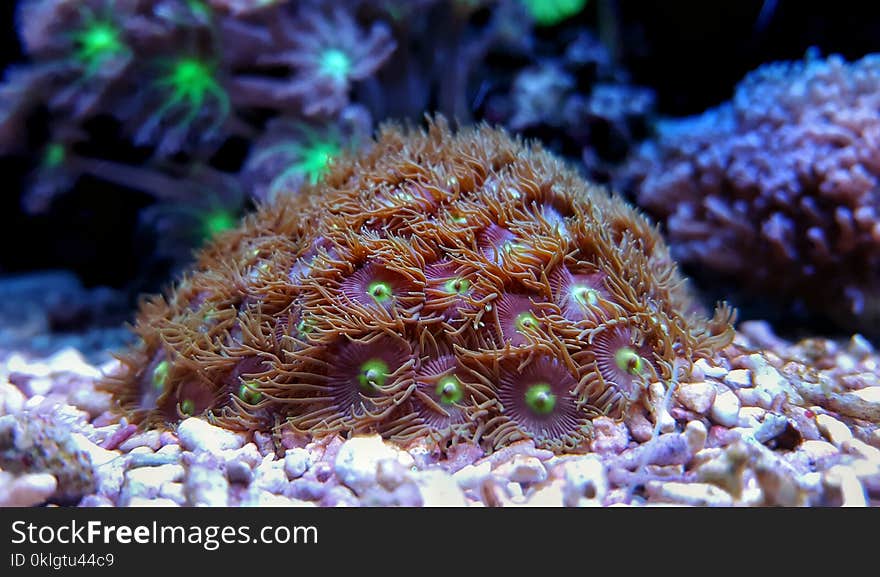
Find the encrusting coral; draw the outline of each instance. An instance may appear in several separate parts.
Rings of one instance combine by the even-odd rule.
[[[646,144],[624,172],[621,187],[633,189],[638,204],[664,224],[674,256],[680,263],[696,264],[715,275],[733,276],[741,286],[756,290],[762,299],[772,294],[785,302],[800,298],[812,311],[828,315],[836,324],[878,335],[880,268],[880,225],[878,221],[880,169],[880,58],[872,54],[850,64],[837,55],[824,59],[809,54],[805,61],[768,64],[749,74],[738,86],[732,101],[694,118],[661,123],[656,141]]]
[[[590,436],[592,417],[604,414],[620,419],[639,411],[653,413],[645,391],[652,382],[674,383],[680,370],[731,342],[732,310],[721,305],[710,320],[697,311],[658,232],[635,209],[582,179],[536,145],[528,146],[486,126],[452,132],[441,118],[420,132],[386,125],[367,152],[333,161],[325,178],[295,195],[279,195],[201,251],[196,266],[166,295],[143,302],[135,329],[142,341],[102,383],[132,422],[162,427],[194,414],[235,430],[280,430],[286,427],[313,435],[377,432],[398,442],[428,436],[439,442],[477,441],[491,450],[524,438],[556,451],[579,449]]]

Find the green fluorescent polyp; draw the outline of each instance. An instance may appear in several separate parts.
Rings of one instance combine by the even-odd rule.
[[[531,411],[538,415],[548,415],[554,410],[556,402],[556,397],[552,392],[550,385],[545,383],[539,383],[529,386],[525,393],[525,400],[528,407]]]
[[[247,384],[242,384],[239,389],[238,394],[238,398],[243,401],[247,403],[252,405],[257,403],[261,398],[261,394],[251,386]]]
[[[368,392],[373,392],[376,388],[384,386],[387,376],[389,372],[388,365],[380,359],[372,359],[365,362],[360,368],[358,376],[358,382],[361,388]]]
[[[94,20],[89,23],[74,35],[74,39],[77,45],[76,58],[85,65],[89,73],[93,73],[107,60],[115,56],[121,55],[128,50],[121,38],[120,31],[113,23],[108,21]]]
[[[508,241],[503,244],[502,249],[506,254],[512,254],[523,250],[524,246],[521,243],[513,241]]]
[[[296,329],[299,334],[304,335],[312,332],[314,328],[311,322],[308,321],[304,319],[297,322]]]
[[[181,402],[180,407],[182,413],[186,415],[190,415],[190,416],[194,414],[195,408],[194,402],[190,399],[186,399]]]
[[[366,293],[373,298],[377,303],[382,304],[389,302],[392,296],[392,291],[391,287],[387,282],[379,281],[374,281],[368,285]]]
[[[524,331],[522,330],[536,327],[538,323],[537,320],[531,312],[523,312],[517,316],[515,321],[515,325],[518,331]]]
[[[457,377],[453,375],[449,375],[439,380],[435,389],[435,392],[439,399],[441,404],[448,405],[460,402],[462,400],[464,392],[461,383]]]
[[[208,93],[217,85],[209,66],[204,63],[192,58],[184,58],[176,63],[171,71],[170,81],[180,96],[200,106]]]
[[[633,375],[641,374],[644,368],[644,359],[632,349],[628,347],[623,347],[615,353],[615,363],[619,369]]]
[[[553,26],[573,16],[579,12],[585,7],[587,0],[521,0],[529,12],[536,23],[541,26]]]
[[[288,180],[303,177],[311,184],[317,183],[327,172],[330,162],[341,153],[341,146],[337,138],[330,137],[322,138],[311,134],[304,143],[298,142],[285,142],[265,148],[254,157],[254,163],[259,164],[271,157],[279,156],[285,160],[286,167],[273,178],[270,187],[270,193],[274,195],[282,192]]]
[[[447,293],[461,295],[467,293],[470,287],[470,281],[465,278],[457,277],[449,280],[445,283],[444,288]]]
[[[205,105],[209,97],[214,98],[220,107],[216,122],[217,125],[229,114],[230,108],[228,96],[216,79],[214,67],[193,57],[183,57],[174,62],[171,66],[167,74],[158,81],[158,85],[167,89],[171,92],[159,112],[160,116],[170,109],[180,105],[184,106],[188,110],[183,123],[189,123],[194,119]]]
[[[206,19],[210,17],[211,11],[209,7],[203,2],[199,0],[187,0],[187,5],[189,9],[197,18],[202,19]]]
[[[153,387],[160,390],[164,388],[167,378],[169,370],[169,365],[168,361],[162,361],[157,364],[153,370],[151,381]]]
[[[236,219],[231,213],[224,211],[216,211],[207,215],[204,222],[204,227],[208,237],[212,237],[234,227],[236,223]]]
[[[64,162],[66,155],[66,151],[63,145],[58,143],[51,143],[46,148],[43,157],[43,165],[47,168],[52,169],[57,168]]]
[[[351,60],[342,50],[330,48],[326,50],[321,54],[320,59],[319,70],[322,75],[330,77],[338,81],[344,81],[348,76],[351,70]]]
[[[338,142],[330,140],[316,140],[301,149],[300,161],[296,163],[297,170],[307,176],[310,183],[315,184],[326,172],[329,164],[332,159],[339,155],[340,149]]]
[[[582,286],[579,285],[572,288],[571,293],[574,299],[582,306],[595,306],[598,302],[598,291],[590,287]]]

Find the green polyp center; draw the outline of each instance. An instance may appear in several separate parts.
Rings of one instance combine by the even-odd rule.
[[[378,388],[384,386],[389,370],[388,365],[380,359],[370,359],[361,365],[357,379],[359,384],[362,389],[368,392],[373,392]]]
[[[242,384],[239,389],[238,394],[238,398],[243,401],[247,403],[252,405],[257,403],[261,398],[261,393],[253,388],[253,386],[248,384]]]
[[[213,89],[216,85],[212,70],[208,65],[198,60],[191,58],[184,58],[177,62],[172,69],[170,80],[179,92],[191,96],[193,100],[202,100],[207,92]]]
[[[284,168],[273,177],[269,190],[274,194],[283,192],[288,180],[298,180],[302,178],[313,184],[317,183],[327,172],[330,162],[342,152],[340,141],[334,134],[323,136],[308,134],[305,142],[290,140],[266,147],[255,154],[253,162],[258,165],[265,162],[269,159],[279,158],[283,161]],[[278,162],[271,159],[272,163]]]
[[[382,281],[374,281],[368,285],[366,293],[370,296],[379,304],[386,304],[391,300],[392,294],[392,290],[389,283]]]
[[[318,140],[311,143],[302,150],[301,160],[295,164],[295,168],[306,175],[312,184],[316,183],[326,172],[329,164],[332,159],[339,155],[340,149],[338,142],[330,140]]]
[[[184,122],[189,123],[194,119],[204,105],[207,99],[211,97],[217,102],[219,109],[216,114],[215,125],[219,125],[228,115],[230,110],[230,105],[228,96],[215,77],[213,66],[192,57],[184,57],[173,63],[168,74],[159,80],[158,85],[169,88],[170,94],[160,110],[160,116],[168,110],[181,104],[188,109]]]
[[[309,321],[305,319],[298,321],[296,327],[297,333],[304,335],[309,333],[314,330],[313,324]]]
[[[590,287],[578,285],[572,288],[571,293],[576,302],[584,306],[595,306],[598,302],[598,291]]]
[[[169,369],[169,365],[168,361],[162,361],[157,364],[153,370],[151,382],[153,387],[158,390],[164,389],[167,380]]]
[[[208,237],[212,237],[218,234],[231,229],[236,225],[236,219],[232,214],[226,211],[216,211],[207,215],[204,222],[204,227]]]
[[[327,76],[339,81],[344,81],[348,76],[351,70],[351,60],[348,55],[338,49],[327,49],[322,54],[320,58],[319,70],[322,75]]]
[[[444,286],[446,293],[461,295],[467,293],[470,288],[471,284],[467,278],[457,277],[447,281]]]
[[[559,23],[573,16],[579,12],[585,7],[587,0],[521,0],[537,24],[541,26],[551,26]]]
[[[66,155],[65,147],[59,143],[51,143],[46,148],[43,157],[43,164],[46,168],[53,169],[59,167],[64,162]]]
[[[121,38],[118,28],[109,21],[94,21],[78,33],[75,38],[79,47],[76,54],[77,58],[86,64],[89,69],[99,66],[104,60],[125,52],[126,47]]]
[[[525,395],[525,400],[527,405],[532,412],[538,415],[548,415],[554,410],[556,402],[556,397],[552,392],[550,385],[546,383],[537,383],[527,388]]]
[[[463,397],[463,388],[461,383],[457,377],[453,375],[449,375],[439,380],[435,389],[435,392],[440,400],[441,404],[448,405],[460,402]]]
[[[210,16],[210,8],[203,2],[199,0],[187,0],[187,5],[191,12],[198,18],[205,19]]]
[[[195,406],[194,402],[190,399],[184,399],[180,404],[180,409],[182,414],[189,415],[193,415],[195,411]]]
[[[518,331],[523,331],[529,329],[533,329],[538,326],[538,321],[531,312],[523,312],[517,316],[515,321],[515,325]]]
[[[637,375],[642,373],[644,369],[644,359],[632,349],[628,347],[623,347],[615,353],[615,363],[620,370],[632,375]]]
[[[466,216],[457,211],[451,211],[449,214],[453,223],[463,225],[467,224],[468,220]]]
[[[502,246],[502,250],[507,254],[512,254],[520,252],[524,249],[524,245],[518,242],[514,241],[506,241]]]

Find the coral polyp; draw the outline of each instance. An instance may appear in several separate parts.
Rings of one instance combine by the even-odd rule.
[[[261,56],[258,63],[262,65],[288,67],[294,71],[294,77],[285,91],[286,96],[302,100],[304,113],[308,116],[324,115],[336,113],[348,104],[350,88],[354,82],[367,78],[385,62],[396,48],[396,44],[387,25],[377,22],[367,31],[361,31],[352,16],[340,7],[334,7],[330,15],[304,6],[298,13],[296,22],[285,29],[282,25],[275,41],[277,49]]]
[[[74,33],[74,39],[77,46],[75,57],[82,62],[88,73],[93,74],[108,60],[126,54],[128,49],[117,26],[112,21],[98,20],[88,21],[82,29]]]
[[[142,339],[104,383],[128,418],[145,426],[172,426],[185,415],[198,415],[233,429],[285,431],[314,436],[376,432],[401,443],[425,436],[439,443],[476,442],[491,451],[523,438],[555,451],[582,450],[590,438],[592,419],[600,414],[623,420],[634,410],[652,414],[645,391],[652,382],[671,383],[699,357],[709,356],[732,339],[731,310],[721,305],[711,320],[692,313],[691,297],[655,228],[621,200],[584,181],[537,145],[527,145],[486,126],[453,131],[439,118],[420,131],[387,126],[361,155],[344,155],[334,162],[323,179],[262,205],[236,229],[222,233],[203,249],[195,266],[171,292],[144,302],[135,330]]]
[[[330,48],[321,53],[318,68],[319,74],[333,78],[340,82],[344,82],[350,73],[352,64],[351,60],[346,53],[338,49]]]
[[[216,210],[205,215],[203,219],[203,227],[205,236],[209,238],[234,227],[236,223],[235,216],[228,211],[222,210]]]
[[[210,148],[223,137],[221,128],[229,121],[233,113],[232,103],[219,65],[211,56],[203,56],[194,51],[158,58],[150,65],[155,76],[149,78],[140,95],[134,95],[124,108],[123,116],[133,133],[133,141],[140,145],[155,145],[159,157],[166,157],[181,151],[202,146]]]
[[[220,119],[229,114],[229,102],[225,91],[216,79],[216,71],[213,65],[193,57],[183,57],[169,64],[166,74],[157,81],[157,86],[166,92],[167,97],[158,113],[159,117],[178,108],[185,110],[184,123],[189,123],[199,114],[211,98],[219,105],[219,115]]]
[[[571,372],[555,358],[540,355],[522,370],[514,359],[501,369],[497,394],[500,415],[489,421],[490,435],[496,446],[524,438],[533,438],[537,445],[553,449],[574,449],[588,436],[590,417],[596,415],[579,407],[577,397],[573,392],[577,384]]]
[[[440,431],[462,424],[468,419],[463,405],[468,401],[468,388],[463,370],[458,365],[454,355],[446,354],[425,363],[417,376],[416,387],[412,397],[415,412],[421,421],[435,430]]]
[[[556,301],[564,316],[573,320],[580,320],[596,314],[602,310],[601,303],[603,299],[607,301],[607,292],[603,284],[603,275],[597,272],[590,274],[574,274],[566,268],[559,268],[550,276],[549,281],[552,290],[556,297]]]
[[[531,335],[540,325],[534,311],[535,307],[529,296],[521,294],[506,294],[497,300],[495,307],[501,338],[516,346],[522,345],[527,343]]]
[[[315,184],[327,171],[331,162],[342,153],[343,136],[334,127],[315,129],[304,123],[279,117],[269,123],[265,134],[255,143],[254,150],[248,159],[244,171],[249,180],[254,181],[253,197],[261,199],[272,199],[279,194],[295,192],[305,182]],[[355,140],[357,136],[353,135],[348,139]]]
[[[521,0],[536,23],[541,26],[553,26],[575,15],[582,10],[583,10],[586,4],[586,0]]]
[[[290,382],[277,384],[272,394],[280,400],[288,400],[297,404],[304,403],[312,406],[301,415],[291,417],[294,427],[304,432],[326,430],[355,430],[368,429],[392,410],[395,391],[411,383],[412,356],[405,340],[380,335],[368,335],[360,339],[345,343],[328,352],[333,356],[320,364],[332,362],[325,370],[314,365],[310,375]],[[313,385],[304,381],[309,378],[321,384]]]

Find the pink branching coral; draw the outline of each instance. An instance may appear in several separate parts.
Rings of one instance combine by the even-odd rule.
[[[731,310],[721,305],[711,319],[690,313],[690,297],[658,233],[639,213],[602,189],[588,184],[536,145],[528,147],[499,130],[482,127],[452,132],[441,118],[419,132],[386,125],[373,145],[359,156],[345,155],[331,165],[325,178],[294,196],[280,196],[202,250],[196,265],[171,292],[143,303],[135,330],[142,342],[122,358],[122,369],[102,382],[125,415],[146,426],[168,426],[192,414],[234,429],[282,431],[289,428],[314,436],[374,431],[400,442],[424,436],[445,444],[471,439],[492,450],[524,438],[556,451],[585,449],[594,416],[605,414],[622,419],[636,412],[651,414],[646,386],[675,379],[673,372],[731,342]]]
[[[841,324],[864,323],[855,327],[876,332],[880,301],[876,296],[880,279],[880,58],[871,55],[851,64],[834,55],[824,60],[809,57],[804,61],[763,66],[744,78],[731,102],[698,117],[661,124],[657,141],[645,146],[626,172],[639,204],[664,223],[674,254],[679,260],[735,277],[744,286],[771,292],[784,299],[801,298],[814,310],[825,311]]]

